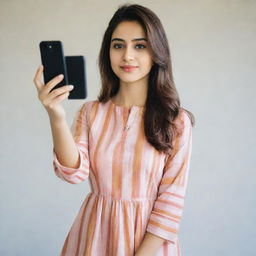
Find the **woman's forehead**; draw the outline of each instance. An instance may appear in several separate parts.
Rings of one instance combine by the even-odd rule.
[[[113,32],[112,36],[112,40],[114,38],[119,38],[130,41],[131,40],[139,38],[146,38],[146,35],[143,28],[138,22],[130,21],[124,21],[126,22],[122,22],[119,24],[118,25]]]

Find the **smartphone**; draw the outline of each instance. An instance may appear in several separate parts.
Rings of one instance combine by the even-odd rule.
[[[62,43],[61,41],[41,41],[39,45],[40,49],[41,56],[41,60],[44,67],[43,74],[44,78],[44,82],[45,84],[55,77],[60,74],[63,74],[64,76],[63,80],[54,87],[51,91],[62,86],[67,85],[69,84],[64,54]]]
[[[70,93],[68,97],[68,99],[85,99],[87,96],[87,91],[86,70],[86,60],[84,56],[65,56],[65,60],[67,69],[67,73],[69,84],[74,86],[74,89],[70,91]]]

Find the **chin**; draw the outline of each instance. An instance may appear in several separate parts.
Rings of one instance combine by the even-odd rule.
[[[141,80],[145,79],[146,75],[138,76],[137,76],[133,74],[129,74],[125,75],[121,74],[117,74],[117,75],[120,80],[121,81],[127,83],[131,83]]]
[[[130,79],[119,77],[120,81],[124,82],[125,83],[133,83],[138,81],[142,79],[140,78],[136,78],[138,79],[134,78],[132,79],[131,77]]]

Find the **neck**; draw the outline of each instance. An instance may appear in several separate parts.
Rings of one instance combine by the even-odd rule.
[[[118,93],[113,97],[114,102],[118,105],[126,107],[137,106],[145,106],[146,102],[147,94],[148,87],[147,82],[143,83],[127,83],[120,81],[120,85]]]

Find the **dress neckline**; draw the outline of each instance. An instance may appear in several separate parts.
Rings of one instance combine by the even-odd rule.
[[[117,108],[122,109],[133,109],[131,108],[144,109],[145,107],[146,106],[141,106],[133,105],[129,107],[122,106],[115,103],[112,99],[111,97],[110,100],[109,100],[112,105]]]

